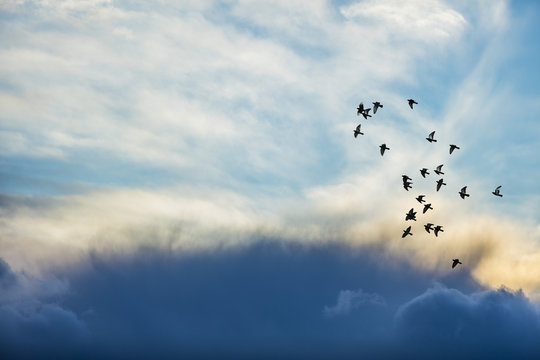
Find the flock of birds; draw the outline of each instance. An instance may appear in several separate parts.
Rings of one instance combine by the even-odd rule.
[[[432,230],[436,238],[440,232],[444,232],[443,226],[428,223],[423,226],[430,235]],[[416,199],[423,207],[422,213],[424,214],[429,210],[433,210],[432,203],[426,203],[425,199],[426,195],[419,195]],[[365,108],[361,101],[357,109],[357,116],[362,116],[367,120],[370,116],[371,108]],[[417,212],[412,207],[405,215],[405,221],[417,221],[416,216]],[[406,175],[402,175],[403,187],[407,191],[412,188],[412,179]],[[471,195],[467,193],[467,186],[464,186],[458,193],[463,200]],[[431,131],[426,138],[429,143],[438,142],[435,138],[435,131]],[[361,130],[361,124],[358,124],[356,128],[353,132],[355,139],[360,135],[365,135]],[[383,108],[383,104],[378,101],[372,103],[373,105],[373,114],[376,114],[379,108]],[[436,191],[438,192],[445,183],[442,177],[436,181]],[[379,146],[381,156],[384,156],[384,152],[391,149],[384,143]],[[435,168],[434,173],[440,176],[445,174],[442,170],[443,163]],[[402,239],[409,235],[412,237],[411,226],[408,226],[403,232]],[[449,144],[449,153],[450,155],[455,151],[461,148],[454,144]],[[501,184],[491,193],[499,198],[503,196],[500,192]],[[428,168],[421,168],[420,173],[423,178],[430,174]],[[414,109],[414,105],[419,104],[413,99],[407,99],[410,109]],[[458,258],[452,260],[452,268],[455,268],[458,264],[462,264]]]

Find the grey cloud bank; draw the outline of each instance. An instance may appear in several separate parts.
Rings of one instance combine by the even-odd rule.
[[[0,310],[0,349],[5,358],[178,358],[359,358],[401,358],[405,355],[417,358],[449,358],[458,354],[464,358],[533,358],[540,354],[537,340],[540,336],[539,317],[535,308],[522,293],[505,289],[483,290],[463,269],[441,278],[438,274],[413,269],[406,263],[386,260],[376,249],[359,250],[345,245],[323,245],[311,246],[258,239],[254,245],[181,255],[145,248],[132,255],[90,255],[90,267],[57,269],[57,276],[69,281],[69,289],[54,295],[40,298],[38,294],[25,294],[1,303]],[[14,273],[3,261],[1,282],[15,282],[22,274]]]

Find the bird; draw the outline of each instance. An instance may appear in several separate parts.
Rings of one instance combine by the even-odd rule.
[[[423,213],[425,214],[429,208],[430,209],[433,210],[433,208],[430,203],[424,205]]]
[[[416,221],[416,213],[412,207],[407,214],[406,212],[406,216],[405,220],[407,221],[408,220],[412,220]]]
[[[379,107],[382,108],[383,108],[383,105],[378,101],[372,103],[373,105],[373,113],[374,115],[377,111]]]
[[[355,139],[360,133],[360,135],[364,135],[365,134],[361,132],[360,129],[361,128],[361,124],[359,124],[354,131],[354,135]]]
[[[459,264],[463,264],[458,260],[460,259],[453,259],[452,268],[454,268]]]
[[[499,189],[503,186],[499,185],[492,193],[493,194],[496,196],[500,197],[504,197],[502,196],[504,195],[500,194],[500,190]]]
[[[460,190],[459,194],[463,200],[464,199],[466,198],[464,197],[469,197],[470,195],[466,193],[466,190],[467,186],[465,186]]]
[[[426,174],[429,175],[428,169],[426,168],[422,168],[420,171],[421,175],[425,178],[427,176],[425,176]]]
[[[412,188],[412,182],[410,182],[404,181],[403,184],[404,189],[408,191]]]
[[[361,102],[357,108],[357,116],[358,116],[364,112],[364,106],[362,102]]]
[[[456,145],[452,144],[450,144],[450,146],[449,153],[452,154],[455,149],[459,149],[461,148]]]
[[[436,190],[439,191],[442,185],[446,185],[446,183],[444,183],[442,178],[440,179],[435,183],[437,183],[437,187]]]
[[[429,233],[430,233],[430,230],[434,229],[431,227],[435,224],[429,223],[425,225],[424,226],[425,230]]]
[[[437,166],[435,170],[433,171],[437,174],[440,175],[444,175],[444,172],[441,171],[443,164],[442,164],[438,166]]]
[[[422,204],[422,203],[426,201],[424,199],[425,195],[418,195],[420,196],[416,197],[416,200]]]
[[[442,230],[442,226],[438,225],[439,226],[435,226],[434,230],[435,236],[438,236],[439,231],[440,232],[444,232],[444,230]]]
[[[432,142],[437,142],[436,138],[435,140],[434,137],[435,131],[434,131],[430,133],[426,139],[431,143]]]
[[[411,227],[410,225],[407,229],[403,230],[403,233],[402,238],[404,238],[408,235],[411,235],[412,237],[413,233],[409,232],[411,231]]]
[[[368,119],[368,117],[372,117],[372,115],[369,115],[369,111],[372,109],[370,108],[366,109],[365,108],[363,112],[362,113],[362,114],[364,118],[364,119]]]
[[[409,181],[413,180],[411,178],[406,175],[402,175],[403,182]]]
[[[409,105],[412,110],[413,108],[413,106],[414,104],[418,104],[415,100],[411,99],[409,99],[407,100]]]
[[[382,157],[384,154],[385,150],[389,150],[391,149],[387,147],[386,144],[383,144],[379,146],[380,148],[380,152]]]

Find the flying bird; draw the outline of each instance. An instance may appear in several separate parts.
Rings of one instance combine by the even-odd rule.
[[[453,259],[452,268],[454,268],[459,264],[463,264],[458,260],[460,259]]]
[[[414,104],[418,104],[415,100],[411,99],[409,99],[407,100],[409,105],[412,110],[413,108],[413,106]]]
[[[413,180],[411,178],[406,175],[402,175],[403,182],[409,181]]]
[[[442,169],[443,164],[440,165],[436,167],[436,170],[434,170],[435,173],[439,175],[444,175],[444,172],[441,171]]]
[[[422,168],[420,171],[421,175],[425,178],[427,176],[425,176],[426,174],[429,175],[428,169],[426,168]]]
[[[450,144],[450,146],[449,153],[452,154],[455,149],[459,149],[461,148],[456,145],[452,144]]]
[[[433,210],[433,208],[430,203],[424,205],[423,213],[425,214],[429,208],[430,209]]]
[[[385,150],[389,150],[391,149],[387,147],[386,144],[383,144],[379,146],[380,148],[380,152],[382,157],[384,154]]]
[[[416,215],[417,211],[416,213],[412,207],[407,214],[406,212],[406,216],[405,220],[407,221],[408,220],[412,220],[416,221]]]
[[[430,230],[434,229],[431,227],[435,224],[429,223],[425,225],[424,226],[425,230],[429,233],[430,233]]]
[[[424,197],[426,196],[424,195],[418,195],[420,196],[416,197],[416,200],[421,203],[425,202]]]
[[[435,227],[434,230],[435,236],[438,236],[439,231],[440,232],[444,232],[444,230],[442,230],[442,226],[439,226],[439,225]]]
[[[460,190],[459,194],[463,200],[464,199],[466,198],[464,197],[469,197],[470,195],[466,193],[466,190],[467,186],[465,186]]]
[[[373,104],[373,114],[375,114],[380,106],[380,108],[383,108],[383,105],[378,101],[376,102],[371,103]]]
[[[361,128],[361,124],[359,124],[354,131],[354,135],[355,139],[360,133],[360,135],[364,135],[365,134],[361,132],[360,129]]]
[[[403,233],[402,238],[404,238],[408,235],[411,235],[412,237],[413,233],[409,232],[411,231],[411,227],[410,225],[407,229],[403,230]]]
[[[442,185],[446,185],[448,184],[444,183],[442,178],[440,179],[436,182],[437,184],[436,190],[439,191]]]
[[[357,116],[358,116],[364,112],[364,106],[362,102],[361,102],[357,108]]]
[[[496,196],[500,197],[504,197],[502,196],[504,195],[500,194],[500,188],[503,186],[499,185],[492,193],[493,194]]]
[[[431,143],[432,142],[437,142],[436,138],[435,140],[434,137],[435,131],[434,131],[430,133],[426,139]]]
[[[369,115],[369,111],[372,109],[370,108],[366,109],[365,108],[363,112],[362,113],[362,114],[364,118],[364,119],[368,119],[368,117],[372,117],[372,115]]]
[[[412,182],[410,182],[404,181],[403,184],[404,189],[408,191],[409,191],[410,188],[412,188]]]

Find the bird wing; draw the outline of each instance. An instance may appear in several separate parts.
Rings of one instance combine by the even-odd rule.
[[[429,138],[432,139],[434,138],[435,131],[434,131],[429,134]]]
[[[360,124],[356,127],[356,131],[360,132],[361,126],[361,124]]]
[[[500,186],[497,186],[495,190],[497,191],[498,190],[502,187],[502,185],[498,185]]]

